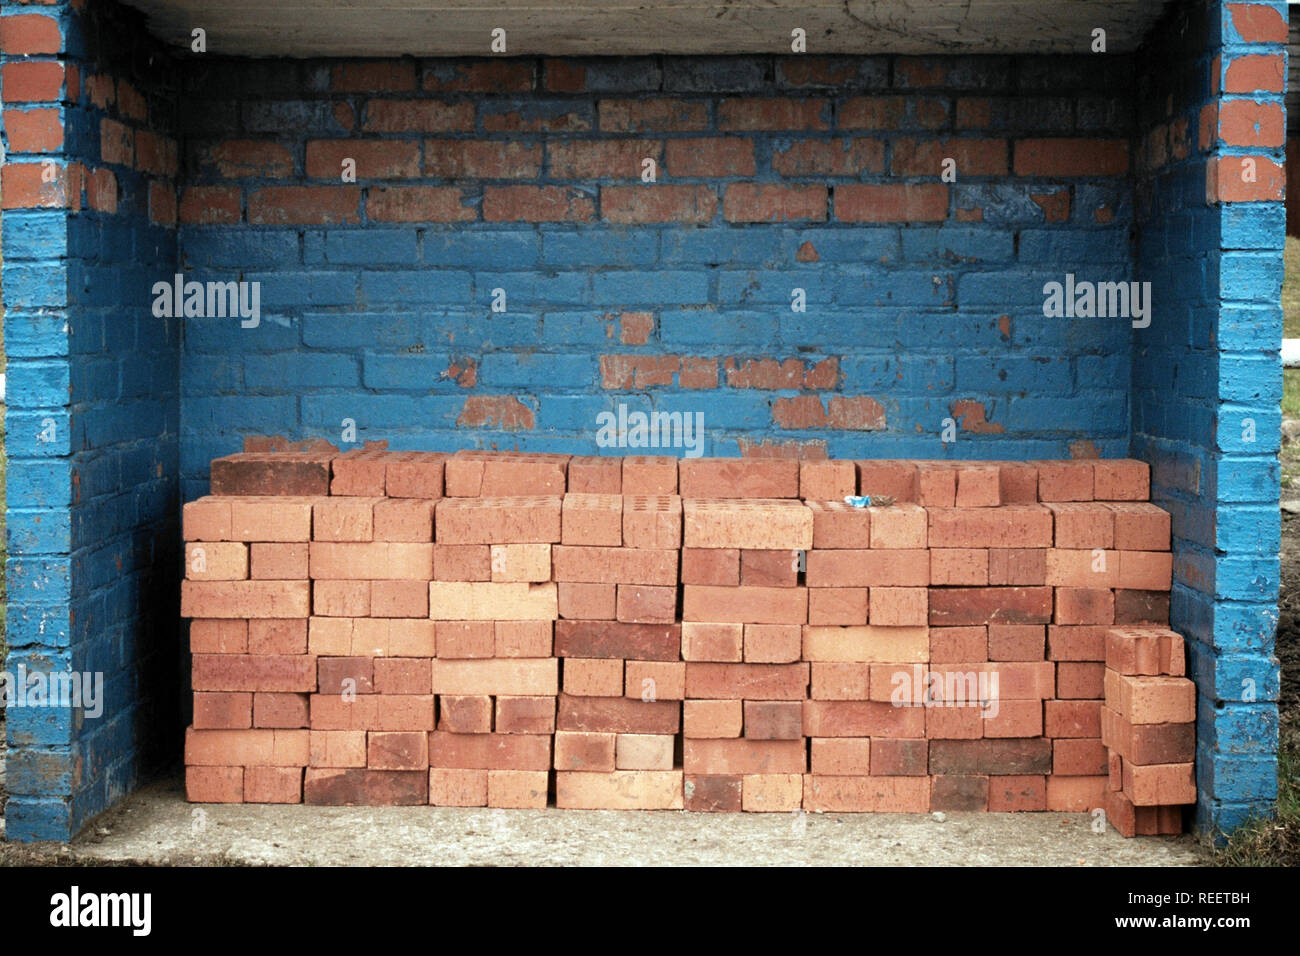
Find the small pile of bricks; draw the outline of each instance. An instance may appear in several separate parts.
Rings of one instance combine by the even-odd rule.
[[[1148,503],[1147,465],[1125,460],[1010,462],[840,461],[575,457],[551,454],[393,452],[371,445],[345,454],[323,448],[237,454],[212,462],[212,495],[184,506],[187,567],[181,612],[192,620],[194,722],[187,735],[188,794],[195,801],[780,811],[1106,810],[1121,832],[1178,832],[1181,805],[1192,802],[1193,691],[1167,629],[1171,570],[1169,514]],[[1177,694],[1188,703],[1176,713],[1148,702]],[[872,496],[869,508],[844,502],[849,495]]]
[[[1182,636],[1166,628],[1130,627],[1109,630],[1106,640],[1105,700],[1102,712],[1102,739],[1109,752],[1109,784],[1105,807],[1107,818],[1124,836],[1174,834],[1182,832],[1182,807],[1197,799],[1194,770],[1196,693],[1194,683],[1185,676],[1185,656]]]

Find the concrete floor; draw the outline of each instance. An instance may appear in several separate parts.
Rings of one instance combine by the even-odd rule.
[[[179,780],[152,784],[101,818],[67,850],[51,849],[84,862],[102,860],[321,865],[950,865],[1184,866],[1203,862],[1192,837],[1123,839],[1115,832],[1093,833],[1089,815],[1049,813],[1003,814],[950,813],[941,821],[928,814],[714,814],[677,812],[519,811],[417,807],[326,807],[187,804]]]

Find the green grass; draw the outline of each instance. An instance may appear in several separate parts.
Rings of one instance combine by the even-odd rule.
[[[1278,797],[1275,816],[1255,818],[1228,836],[1225,844],[1211,851],[1214,864],[1224,866],[1293,867],[1300,866],[1300,733],[1285,736],[1280,744],[1278,770]]]
[[[1284,314],[1284,337],[1300,337],[1300,238],[1288,236],[1285,241],[1284,262],[1284,280],[1282,292],[1282,303]]]

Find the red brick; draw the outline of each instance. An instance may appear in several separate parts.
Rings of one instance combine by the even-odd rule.
[[[385,475],[387,496],[395,498],[437,498],[442,496],[444,467],[447,456],[439,453],[426,453],[410,452],[386,459]]]
[[[684,743],[684,767],[687,774],[703,774],[802,773],[806,771],[806,749],[802,740],[688,739]]]
[[[767,701],[763,700],[745,700],[743,711],[744,737],[748,739],[777,740],[802,740],[802,703],[798,700]]]
[[[741,585],[763,587],[794,587],[798,584],[799,562],[799,551],[763,549],[742,549],[740,553],[741,563]]]
[[[760,624],[745,624],[743,628],[743,656],[746,663],[793,663],[800,659],[802,640],[801,627],[794,625]]]
[[[434,806],[483,807],[488,805],[488,786],[489,772],[485,770],[430,768],[429,775],[429,803]]]
[[[804,779],[804,809],[809,812],[899,812],[922,813],[930,810],[930,777],[878,777],[807,775]]]
[[[835,215],[837,220],[845,222],[906,222],[943,221],[948,218],[949,196],[948,186],[938,184],[879,185],[856,184],[836,186],[834,193]]]
[[[322,580],[313,583],[313,598],[312,613],[317,616],[340,617],[367,617],[370,613],[370,582],[356,581]]]
[[[435,519],[437,541],[441,544],[502,544],[559,542],[561,538],[561,498],[557,496],[522,495],[513,497],[445,498],[438,502]]]
[[[660,771],[673,770],[674,737],[669,735],[631,734],[618,734],[616,738],[616,769],[621,770],[639,770]]]
[[[368,735],[368,768],[375,770],[423,770],[429,766],[429,754],[428,749],[429,735],[422,732],[373,732]]]
[[[1114,623],[1114,594],[1109,588],[1079,588],[1057,587],[1055,591],[1055,623],[1063,625],[1109,625]]]
[[[916,503],[919,495],[917,466],[913,463],[904,461],[859,461],[855,463],[858,474],[858,493],[870,496],[889,496],[901,503]]]
[[[432,577],[433,561],[433,545],[426,543],[374,542],[315,542],[311,543],[309,551],[309,566],[312,579],[341,580],[356,580],[360,579],[429,581]],[[558,527],[558,504],[555,510]]]
[[[286,543],[254,543],[249,546],[250,556],[249,566],[251,578],[255,580],[303,580],[308,578],[308,545],[304,542],[288,542]]]
[[[360,222],[360,188],[355,186],[282,186],[264,188],[251,191],[248,196],[248,223],[256,225],[321,225]]]
[[[988,660],[993,661],[1042,661],[1044,657],[1044,627],[1040,625],[990,625],[988,629]]]
[[[956,503],[957,469],[946,462],[923,462],[918,465],[919,502],[932,512],[955,508]],[[971,516],[972,521],[977,520],[979,516]]]
[[[929,660],[933,663],[978,662],[988,659],[989,644],[988,630],[981,626],[931,628],[929,632]],[[1040,653],[1036,659],[1042,659]]]
[[[497,696],[496,701],[496,714],[493,732],[507,734],[552,734],[555,730],[556,704],[555,696]]]
[[[750,183],[734,183],[727,186],[724,198],[723,218],[731,222],[783,222],[803,220],[823,221],[827,219],[828,188],[821,185],[798,185],[784,186]]]
[[[814,588],[809,590],[809,606],[808,623],[814,625],[865,625],[868,621],[868,588]]]
[[[807,590],[802,588],[785,588],[739,587],[732,588],[686,585],[683,589],[682,618],[692,621],[788,624],[806,623],[807,618]]]
[[[374,694],[373,677],[373,659],[368,657],[323,657],[318,659],[319,689],[321,694],[341,695],[346,694]],[[317,688],[313,683],[312,690]]]
[[[351,160],[355,165],[356,179],[410,179],[420,176],[420,144],[391,139],[308,139],[307,144],[307,177],[314,179],[338,179],[342,171],[344,161]]]
[[[556,807],[571,809],[648,809],[679,810],[683,808],[683,777],[680,771],[658,771],[632,770],[600,773],[558,772],[556,776]]]
[[[329,455],[320,453],[272,453],[268,454],[238,454],[213,459],[210,468],[211,495],[218,496],[325,496],[330,494],[329,475]]]
[[[1052,738],[1088,738],[1101,736],[1101,701],[1069,700],[1046,700],[1044,704],[1044,734]]]
[[[682,700],[685,696],[685,662],[665,662],[627,661],[625,672],[625,696],[644,701],[669,700]]]
[[[497,544],[491,546],[491,581],[499,583],[510,582],[545,583],[550,581],[552,569],[551,556],[551,545],[543,543],[524,543],[520,544]]]
[[[0,67],[0,84],[4,88],[5,103],[55,102],[60,100],[64,87],[64,65],[56,61],[11,61]],[[68,100],[76,100],[70,90]]]
[[[34,109],[5,109],[2,113],[10,148],[11,154],[53,152],[60,150],[64,140],[63,127],[59,109],[50,108]],[[111,177],[111,171],[102,171]]]
[[[390,455],[385,449],[386,441],[372,446],[370,442],[363,448],[332,457],[330,464],[332,476],[328,493],[337,496],[383,497],[386,493],[385,484],[386,469]]]
[[[379,541],[425,543],[432,541],[435,501],[415,499],[390,499],[377,500],[372,511],[373,539]]]
[[[405,100],[372,100],[366,102],[364,129],[373,132],[393,132],[400,133],[425,131],[441,133],[452,132],[471,132],[474,127],[474,104],[467,101],[448,103],[427,99]]]
[[[425,805],[429,803],[429,775],[422,771],[386,771],[359,769],[322,769],[308,768],[305,772],[303,802],[309,805],[352,806]]]
[[[498,694],[517,696],[553,695],[558,692],[558,661],[553,658],[532,660],[522,659],[456,660],[437,658],[432,662],[433,692],[437,694],[469,695]]]
[[[988,810],[994,812],[1042,811],[1047,809],[1046,777],[1038,775],[999,775],[989,777]]]
[[[1124,176],[1128,171],[1128,143],[1124,140],[1115,140],[1072,138],[1019,139],[1015,144],[1014,174],[1018,176],[1073,177],[1082,176]]]
[[[55,54],[63,52],[63,43],[59,23],[54,17],[38,14],[22,14],[4,18],[0,25],[0,47],[8,56],[46,54]]]
[[[491,732],[493,717],[493,698],[485,695],[441,695],[438,700],[439,710],[437,726],[438,731],[456,734],[486,734]]]
[[[904,737],[919,738],[925,736],[925,707],[896,707],[885,701],[849,701],[805,700],[804,704],[803,727],[805,735],[811,737]]]
[[[489,545],[455,545],[439,544],[434,546],[433,555],[434,579],[441,581],[469,581],[476,582],[491,581],[491,551]]]
[[[699,774],[690,774],[685,776],[685,809],[693,811],[712,812],[739,812],[742,808],[742,775]]]
[[[944,162],[950,159],[955,161],[957,176],[1006,176],[1008,169],[1008,145],[1005,140],[964,137],[919,140],[906,137],[893,142],[890,170],[892,175],[902,177],[916,176],[938,178],[944,171]]]
[[[835,588],[876,586],[887,587],[923,587],[930,584],[930,560],[928,551],[916,549],[898,550],[881,549],[861,550],[840,549],[836,550],[811,550],[806,555],[806,582],[810,589],[829,587]],[[873,534],[878,530],[873,516]]]
[[[495,656],[499,658],[546,658],[552,656],[553,644],[553,622],[548,620],[524,620],[520,621],[495,621]]]
[[[928,592],[926,588],[871,587],[869,596],[870,614],[870,623],[874,626],[925,626],[928,620]]]
[[[187,766],[306,766],[309,755],[309,737],[307,730],[280,730],[264,729],[242,730],[198,730],[190,728],[186,730],[185,759]]]
[[[1196,695],[1195,684],[1187,678],[1158,676],[1127,676],[1109,670],[1105,672],[1104,687],[1107,706],[1133,724],[1187,723],[1195,721]]]
[[[1257,54],[1236,56],[1228,63],[1223,79],[1223,93],[1252,94],[1259,92],[1281,93],[1285,91],[1284,65],[1282,55],[1278,54]]]
[[[248,654],[248,622],[244,620],[218,619],[216,620],[194,620],[190,622],[190,649],[192,654]]]
[[[935,740],[930,742],[930,772],[935,773],[1011,775],[1047,774],[1051,772],[1051,740],[1034,739]]]
[[[0,172],[4,209],[32,208],[80,208],[81,183],[80,170],[75,166],[53,166],[54,178],[48,181],[44,174],[46,163],[10,163],[4,165]]]
[[[561,657],[604,658],[675,661],[681,659],[682,625],[638,624],[607,621],[580,621],[560,620],[555,623],[555,655]]]
[[[244,773],[244,801],[250,803],[287,804],[302,803],[303,769],[296,767],[247,767]]]
[[[215,692],[211,693],[197,692],[193,696],[193,725],[195,729],[249,729],[252,725],[252,694],[245,692]]]
[[[373,664],[373,682],[376,693],[385,694],[407,694],[422,695],[431,693],[431,661],[426,658],[376,658]]]
[[[486,186],[483,193],[483,221],[518,221],[531,222],[586,221],[594,218],[594,203],[589,196],[574,187],[558,186]]]
[[[680,495],[699,499],[758,498],[798,498],[800,466],[798,461],[778,459],[720,459],[699,458],[681,460],[679,467]]]
[[[369,219],[380,222],[453,222],[472,221],[477,218],[474,209],[465,205],[460,186],[372,186],[367,191],[366,212]]]
[[[828,109],[828,101],[821,99],[776,99],[774,98],[725,98],[718,108],[718,128],[727,131],[818,129],[828,129],[828,123],[824,117]]]
[[[946,774],[935,776],[931,782],[931,794],[930,807],[931,811],[980,812],[987,810],[991,785],[990,777],[986,775],[969,775]]]
[[[231,179],[244,178],[287,178],[293,175],[294,167],[293,156],[286,147],[278,143],[248,140],[230,140],[210,145],[200,153],[200,162],[206,168],[210,168],[223,178]]]
[[[1046,584],[1046,549],[1008,549],[989,549],[989,584],[999,586],[1015,585],[1020,586],[1032,586]]]
[[[1236,157],[1238,156],[1213,158],[1207,165],[1207,202],[1273,201],[1282,199],[1285,189],[1285,174],[1282,166],[1266,156]],[[1254,178],[1250,181],[1246,180],[1247,161],[1254,164]]]
[[[643,584],[673,587],[677,582],[677,551],[673,549],[650,549],[608,548],[560,545],[553,549],[554,576],[557,581],[573,581],[589,583]]]
[[[571,459],[568,468],[568,492],[573,493],[622,495],[622,460],[614,457],[579,456]]]
[[[799,497],[823,504],[823,514],[831,513],[829,504],[842,504],[843,497],[856,494],[856,469],[852,461],[801,461],[799,465]],[[853,509],[860,514],[862,509]]]
[[[597,179],[636,179],[641,176],[644,160],[648,158],[658,162],[662,159],[663,142],[654,140],[599,139],[594,140],[551,141],[547,146],[549,169],[554,178],[586,180]]]
[[[649,99],[603,99],[598,102],[599,128],[606,132],[684,131],[700,131],[708,128],[707,105],[703,102],[684,101],[674,97]]]
[[[810,661],[905,662],[923,662],[929,658],[929,630],[923,627],[829,626],[810,626],[803,628],[803,658]]]
[[[948,549],[936,548],[929,551],[930,561],[930,584],[937,586],[941,585],[960,586],[984,586],[988,584],[989,551],[985,549]]]
[[[1052,611],[1052,589],[1045,587],[991,587],[987,588],[956,588],[934,589],[929,593],[929,621],[930,625],[947,626],[990,624],[1033,624],[1050,622]]]
[[[618,584],[617,589],[617,620],[629,623],[662,623],[671,624],[676,620],[677,592],[675,587]]]
[[[661,184],[646,186],[602,186],[600,192],[602,217],[610,222],[625,224],[669,222],[676,223],[706,223],[714,219],[718,206],[718,198],[714,188],[704,185]]]
[[[1165,625],[1169,624],[1170,602],[1169,592],[1121,589],[1116,589],[1115,594],[1115,621],[1116,625],[1141,624],[1152,624]]]
[[[549,735],[527,734],[455,734],[438,731],[429,735],[429,766],[452,769],[509,770],[546,770],[550,767],[551,739]]]
[[[1055,739],[1053,746],[1053,774],[1067,776],[1096,776],[1107,773],[1107,752],[1100,739],[1094,738]]]
[[[1044,507],[1035,505],[1010,505],[1002,507],[973,509],[933,507],[929,509],[928,543],[931,548],[970,548],[1051,547],[1053,540],[1052,513]]]
[[[1070,501],[1094,501],[1094,480],[1095,462],[1090,460],[1081,461],[1042,461],[1034,463],[1038,470],[1038,490],[1039,500],[1045,502]]]
[[[424,157],[423,172],[425,176],[450,180],[477,179],[535,179],[540,173],[543,147],[539,144],[492,140],[478,141],[432,139],[424,141]]]
[[[1057,687],[1056,696],[1061,699],[1094,700],[1101,698],[1104,692],[1103,683],[1105,668],[1103,664],[1090,662],[1061,662],[1057,665]]]
[[[1196,741],[1195,723],[1134,724],[1108,707],[1101,707],[1099,702],[1101,742],[1111,748],[1113,754],[1122,756],[1125,761],[1138,765],[1188,763],[1194,761]]]
[[[738,623],[704,623],[687,621],[682,624],[682,658],[688,661],[739,662],[743,659],[743,625]]]
[[[857,177],[864,173],[884,173],[884,150],[882,142],[874,139],[845,137],[837,140],[805,140],[795,141],[783,149],[775,148],[771,160],[773,170],[782,176],[791,177],[820,176],[848,176]]]
[[[616,584],[562,582],[557,585],[558,610],[560,617],[581,620],[614,620],[616,615]]]
[[[307,728],[309,724],[309,707],[307,694],[280,693],[255,693],[253,697],[253,726],[259,728],[275,728],[288,729]]]
[[[1229,3],[1227,9],[1233,25],[1243,43],[1286,43],[1288,38],[1287,22],[1285,16],[1275,8],[1259,4]]]
[[[1157,764],[1142,766],[1125,761],[1123,765],[1123,792],[1137,806],[1178,805],[1196,803],[1196,786],[1194,776],[1194,766],[1191,762],[1176,764]]]
[[[1170,548],[1170,515],[1156,506],[1140,502],[1128,503],[1110,503],[1106,506],[1114,512],[1115,532],[1115,548],[1128,551],[1164,551]]]
[[[186,800],[195,803],[242,803],[244,798],[244,768],[239,766],[228,767],[210,766],[187,766],[185,771],[186,783]]]
[[[569,771],[612,772],[615,768],[615,751],[616,735],[612,733],[556,732],[555,737],[554,765],[556,770]]]
[[[622,476],[622,493],[627,496],[636,495],[673,495],[678,493],[678,459],[665,456],[629,456],[623,459]]]
[[[383,499],[362,497],[338,497],[321,499],[313,506],[313,539],[320,541],[373,541],[373,508]]]
[[[680,730],[681,706],[679,702],[666,700],[644,701],[637,698],[615,697],[575,697],[565,693],[558,698],[557,730],[615,733],[675,734]]]
[[[622,538],[624,547],[651,550],[680,549],[682,540],[682,513],[681,498],[671,495],[641,496],[643,495],[624,496],[622,518]]]
[[[740,554],[739,549],[705,548],[684,548],[681,553],[681,579],[683,584],[690,584],[720,586],[735,586],[739,584],[739,570]]]

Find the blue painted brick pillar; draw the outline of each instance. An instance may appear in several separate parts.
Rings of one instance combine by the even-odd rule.
[[[161,70],[168,60],[152,49],[141,21],[110,5],[61,2],[36,5],[7,2],[0,8],[0,61],[4,115],[3,217],[5,337],[8,365],[6,418],[9,672],[90,674],[91,699],[7,711],[7,837],[16,840],[65,839],[133,787],[140,774],[165,753],[177,721],[177,417],[179,328],[151,317],[149,288],[174,271],[176,142],[172,134],[177,102]]]
[[[1286,6],[1279,2],[1213,2],[1178,5],[1153,34],[1140,80],[1139,157],[1136,173],[1139,277],[1153,282],[1154,317],[1150,327],[1133,332],[1133,452],[1153,464],[1153,499],[1173,514],[1175,561],[1171,624],[1189,638],[1189,669],[1198,686],[1198,827],[1229,830],[1255,812],[1266,811],[1275,798],[1279,672],[1274,650],[1279,580],[1279,431],[1283,189]]]

